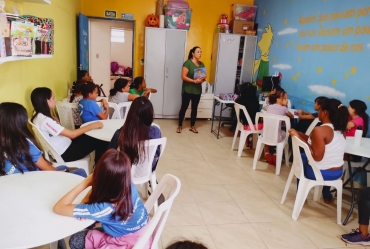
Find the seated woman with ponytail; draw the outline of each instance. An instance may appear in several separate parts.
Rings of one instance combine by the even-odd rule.
[[[308,144],[313,158],[321,172],[324,180],[337,180],[342,176],[344,163],[343,156],[345,151],[346,143],[345,134],[347,129],[348,111],[346,107],[338,99],[326,99],[322,101],[321,105],[318,109],[318,117],[323,125],[315,127],[310,136],[304,134],[293,129],[288,130],[291,136],[297,136],[299,139]],[[309,179],[315,180],[315,176],[311,166],[308,163],[307,157],[305,153],[301,153],[305,176]],[[325,203],[329,204],[332,198],[329,186],[324,186],[322,191],[324,200]],[[299,183],[299,178],[296,182]]]
[[[110,90],[109,102],[112,102],[118,104],[122,102],[126,102],[135,100],[139,95],[129,93],[130,87],[128,80],[121,78],[119,79],[117,79],[114,84],[114,88]]]

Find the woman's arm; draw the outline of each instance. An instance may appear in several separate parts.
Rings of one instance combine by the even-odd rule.
[[[316,161],[320,161],[322,160],[325,153],[325,136],[326,138],[325,131],[326,133],[325,128],[327,127],[316,127],[312,132],[310,135],[311,141],[311,145],[310,147],[313,159]]]
[[[294,115],[290,112],[289,111],[286,113],[286,117],[287,116],[290,118],[294,118]]]
[[[299,132],[294,129],[291,129],[288,131],[291,137],[296,136],[301,140],[310,146],[307,141],[308,141],[309,136],[308,136],[305,134],[301,132]]]
[[[187,76],[188,72],[189,74],[189,69],[185,67],[182,67],[182,80],[187,82],[192,83],[198,84],[202,83],[202,79],[200,78],[196,79],[192,79],[188,77]]]
[[[92,182],[92,174],[91,174],[75,187],[59,200],[55,205],[53,209],[54,212],[61,215],[74,217],[73,216],[73,211],[76,205],[77,204],[72,204],[72,203],[79,194],[88,187],[91,186]]]
[[[135,94],[129,94],[128,96],[128,100],[131,101],[135,100],[138,96],[139,98],[139,95]]]
[[[347,130],[349,130],[357,125],[353,122],[351,121],[350,120],[347,124]]]
[[[60,135],[67,137],[71,139],[73,139],[80,136],[85,133],[93,129],[99,129],[103,127],[103,123],[101,122],[94,122],[88,125],[75,130],[71,130],[64,128],[62,132],[60,132]]]

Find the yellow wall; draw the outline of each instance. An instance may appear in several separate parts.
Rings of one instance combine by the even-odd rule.
[[[52,5],[26,3],[20,4],[16,4],[8,0],[6,0],[6,12],[12,12],[13,6],[18,7],[22,14],[27,14],[54,19],[55,31],[55,53],[52,59],[38,59],[23,61],[8,62],[0,65],[0,101],[4,102],[8,101],[17,102],[25,106],[30,114],[33,109],[30,100],[30,93],[35,87],[44,86],[49,87],[56,95],[57,99],[65,98],[67,94],[67,89],[76,78],[77,67],[76,50],[76,17],[81,9],[81,0],[52,0]]]
[[[217,1],[207,0],[187,0],[193,10],[190,28],[187,39],[187,50],[189,50],[195,46],[200,46],[203,50],[203,56],[202,60],[207,68],[210,68],[211,62],[211,56],[213,37],[218,22],[222,13],[230,14],[231,10],[231,5],[237,1],[227,0]],[[144,57],[144,30],[145,28],[144,21],[148,14],[155,12],[155,6],[156,0],[137,0],[131,1],[109,0],[100,1],[96,0],[81,0],[83,14],[90,16],[95,16],[104,17],[104,10],[116,10],[119,17],[121,13],[132,13],[136,21],[135,52],[134,62],[135,70],[135,76],[143,75],[143,66],[139,64],[140,59]],[[237,3],[253,5],[254,0],[238,0]]]

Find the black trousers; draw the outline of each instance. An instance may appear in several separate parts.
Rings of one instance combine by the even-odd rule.
[[[107,149],[109,143],[104,141],[99,140],[84,134],[74,139],[73,138],[71,144],[67,149],[61,156],[65,162],[75,161],[83,158],[87,155],[91,153],[93,151],[95,151],[95,163],[98,163],[97,162]]]
[[[181,108],[179,114],[179,120],[178,125],[181,127],[185,116],[185,114],[191,100],[191,126],[194,126],[195,124],[196,119],[197,115],[197,110],[201,95],[199,94],[192,94],[184,92],[182,95],[182,103]]]
[[[369,225],[370,211],[370,188],[368,187],[367,187],[359,190],[357,199],[358,205],[359,224],[364,225]]]

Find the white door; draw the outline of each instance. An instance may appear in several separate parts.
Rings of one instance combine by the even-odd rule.
[[[244,48],[243,53],[243,61],[241,71],[241,81],[244,82],[252,82],[252,77],[254,65],[255,54],[256,50],[257,36],[245,36]]]
[[[166,42],[165,65],[165,80],[163,92],[164,94],[163,111],[163,115],[176,116],[178,115],[181,105],[181,99],[182,81],[181,76],[182,66],[185,60],[186,40],[186,36],[187,32],[182,30],[166,30]]]
[[[145,47],[144,70],[144,77],[146,81],[147,87],[157,89],[157,93],[151,95],[151,101],[153,105],[155,115],[162,115],[163,112],[164,84],[165,53],[166,29],[154,28],[146,28],[145,37]]]
[[[110,52],[111,48],[110,29],[105,23],[105,21],[89,19],[90,49],[90,73],[93,79],[95,84],[103,84],[103,89],[106,94],[110,93],[109,92],[110,86],[110,66],[111,58]]]

